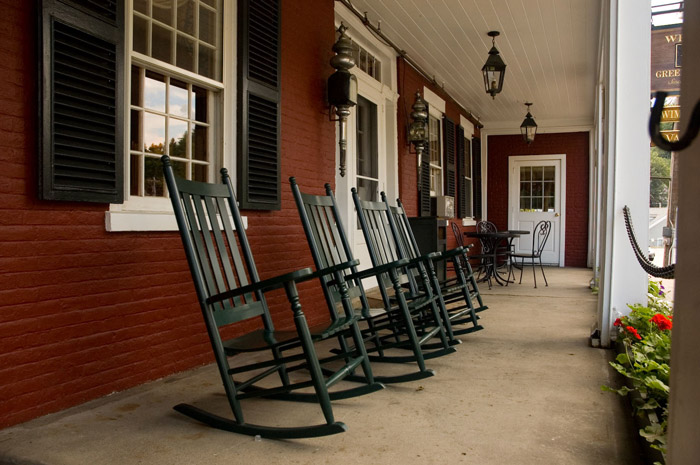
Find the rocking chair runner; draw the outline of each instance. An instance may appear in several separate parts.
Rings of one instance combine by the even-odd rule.
[[[467,334],[484,328],[477,321],[476,310],[472,302],[475,297],[479,304],[479,310],[483,310],[484,306],[477,285],[470,268],[467,277],[463,272],[461,261],[468,263],[466,250],[461,246],[444,252],[430,253],[421,257],[423,265],[436,291],[442,314],[446,316],[444,324],[448,336],[452,341],[456,335]],[[407,215],[400,200],[397,198],[397,205],[393,207],[389,205],[385,193],[381,192],[381,197],[388,207],[392,217],[392,232],[396,242],[399,246],[399,254],[402,258],[417,259],[422,256],[412,230]],[[435,269],[434,262],[451,261],[455,272],[455,278],[439,280]],[[452,325],[471,324],[468,328],[454,329]],[[451,306],[447,309],[447,304],[456,304]]]
[[[260,281],[227,171],[222,169],[222,185],[183,180],[175,176],[168,155],[162,158],[165,177],[200,305],[216,361],[234,419],[225,418],[186,404],[175,405],[175,410],[211,426],[233,432],[270,438],[295,438],[324,436],[345,431],[347,426],[334,420],[331,401],[375,391],[384,387],[374,381],[355,314],[347,313],[325,325],[309,328],[303,313],[295,283],[330,275],[338,281],[340,300],[344,302],[349,298],[342,277],[342,270],[353,266],[353,262],[313,272],[308,268]],[[327,424],[293,427],[271,427],[252,424],[245,421],[240,400],[259,396],[319,403]],[[265,300],[265,292],[284,287],[293,314],[296,330],[276,331]],[[354,340],[354,350],[319,360],[314,347],[315,341],[336,337],[341,334]],[[259,318],[264,328],[227,340],[222,339],[220,330],[238,322]],[[334,392],[327,391],[329,387],[361,365],[364,372],[365,386]],[[238,354],[270,350],[270,358],[265,361],[232,367],[228,360]],[[323,375],[322,364],[344,360],[346,365],[327,378]],[[290,382],[289,371],[308,369],[311,379],[294,383]],[[263,388],[254,384],[276,373],[281,383],[274,388]],[[233,375],[254,371],[246,381],[234,381]],[[293,392],[299,388],[314,387],[314,393]]]
[[[400,256],[399,247],[392,233],[390,224],[393,220],[387,204],[383,202],[364,201],[360,197],[355,187],[351,191],[362,231],[365,238],[372,263],[375,268],[390,267],[399,260],[405,260],[405,264],[398,269],[394,267],[389,275],[383,274],[379,276],[379,288],[385,308],[400,308],[407,315],[411,315],[412,323],[404,328],[412,341],[420,333],[418,341],[423,358],[433,358],[454,352],[453,343],[448,340],[446,328],[449,324],[449,319],[441,310],[439,303],[439,289],[435,290],[424,267],[424,257],[409,259]],[[413,361],[413,357],[397,357],[397,360]],[[410,288],[410,292],[405,292],[404,284]],[[436,336],[440,341],[436,343],[431,342]],[[418,356],[418,350],[414,347],[414,356]],[[393,296],[388,292],[393,288]],[[428,349],[436,349],[429,352],[424,351]]]
[[[363,331],[368,352],[378,354],[370,356],[372,361],[404,363],[410,361],[416,361],[419,371],[393,376],[375,376],[375,380],[384,383],[397,383],[425,378],[434,374],[432,370],[426,369],[424,361],[424,355],[415,329],[410,306],[405,300],[399,299],[396,305],[390,305],[380,309],[371,308],[362,283],[363,279],[375,277],[378,282],[388,281],[398,283],[408,260],[399,260],[358,272],[356,265],[343,271],[345,281],[349,285],[348,294],[353,300],[354,310],[367,324],[367,328]],[[302,193],[293,176],[290,183],[315,265],[318,269],[350,262],[355,262],[330,185],[325,184],[326,196]],[[341,301],[337,281],[331,277],[323,277],[321,281],[325,297],[332,312],[339,306]],[[386,351],[393,348],[404,348],[414,351],[413,358],[389,356]],[[347,351],[345,339],[339,339],[342,349]],[[353,376],[347,379],[359,379]]]

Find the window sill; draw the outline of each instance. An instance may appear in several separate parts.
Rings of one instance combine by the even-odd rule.
[[[136,211],[107,211],[105,214],[105,227],[107,232],[137,232],[160,231],[177,231],[178,229],[174,213],[170,212]],[[247,217],[242,217],[244,226],[247,230]]]
[[[478,223],[477,222],[475,219],[471,218],[463,218],[462,221],[462,225],[463,227],[470,226],[474,226]]]

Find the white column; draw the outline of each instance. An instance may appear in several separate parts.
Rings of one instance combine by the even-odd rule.
[[[649,137],[647,132],[649,108],[650,70],[650,0],[611,0],[604,3],[604,14],[608,16],[607,39],[610,48],[605,52],[606,72],[604,78],[606,91],[604,162],[602,167],[601,218],[601,265],[599,307],[599,325],[602,346],[610,345],[611,326],[616,313],[625,314],[629,312],[627,304],[646,303],[647,276],[637,262],[627,236],[622,209],[626,204],[631,210],[639,244],[645,249],[648,241],[649,169]]]
[[[676,267],[674,320],[672,343],[672,357],[668,455],[668,464],[678,465],[698,463],[700,455],[700,442],[697,437],[700,426],[700,399],[698,395],[700,383],[700,344],[697,334],[700,323],[700,249],[697,245],[698,232],[700,228],[700,209],[697,204],[700,197],[700,183],[697,178],[700,171],[700,136],[689,148],[678,153],[679,171],[679,202],[677,263]],[[700,100],[700,62],[696,59],[684,60],[682,72],[681,111],[681,127],[686,129],[692,109]],[[686,57],[697,57],[700,52],[700,3],[688,0],[685,4],[683,31],[684,53]],[[686,134],[683,128],[680,134]]]

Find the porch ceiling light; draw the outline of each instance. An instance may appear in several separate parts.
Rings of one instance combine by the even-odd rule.
[[[497,31],[491,31],[486,34],[492,38],[492,47],[489,52],[489,56],[486,62],[482,68],[482,72],[484,77],[485,89],[494,99],[496,94],[501,92],[502,88],[506,66],[500,56],[498,51],[495,46],[495,37],[501,34]]]
[[[530,112],[530,108],[529,107],[533,104],[528,102],[524,104],[527,106],[527,113],[523,122],[520,127],[521,133],[525,141],[528,145],[533,142],[537,131],[537,125],[535,121]]]
[[[345,175],[346,154],[347,146],[347,119],[350,114],[350,108],[357,103],[358,86],[356,77],[348,71],[356,64],[352,56],[352,42],[345,34],[347,27],[341,23],[337,31],[341,34],[333,46],[333,50],[336,54],[330,61],[331,66],[337,70],[328,78],[327,88],[328,100],[331,107],[335,109],[336,118],[331,121],[338,121],[339,127],[339,169],[341,177]]]

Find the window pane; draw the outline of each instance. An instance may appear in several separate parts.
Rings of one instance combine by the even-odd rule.
[[[156,24],[152,24],[152,51],[151,56],[156,59],[173,64],[172,55],[172,31],[164,28]]]
[[[543,178],[543,167],[532,167],[532,179],[535,180],[542,180]]]
[[[150,157],[146,157],[144,161],[144,182],[144,196],[151,196],[155,197],[164,196],[164,177],[160,161],[158,158]]]
[[[531,180],[531,167],[521,167],[520,170],[520,180],[523,181],[527,181]]]
[[[555,185],[554,181],[545,181],[544,184],[544,188],[543,195],[548,196],[554,196],[555,189]]]
[[[555,179],[555,167],[553,166],[545,166],[547,167],[543,167],[543,174],[544,180],[549,180],[554,181]]]
[[[171,118],[169,122],[169,156],[185,158],[187,155],[186,151],[187,143],[187,128],[188,126],[186,121],[179,120]]]
[[[177,38],[176,65],[181,68],[191,71],[195,71],[195,55],[194,57],[195,44],[194,40],[180,34],[178,34]]]
[[[131,76],[131,105],[141,106],[141,86],[140,75],[141,77],[140,69],[132,65]]]
[[[203,3],[216,8],[217,0],[199,0]]]
[[[199,60],[198,71],[200,75],[214,79],[219,79],[219,75],[216,75],[216,61],[215,63],[216,56],[215,49],[211,48],[200,43],[199,46]]]
[[[469,141],[466,137],[464,140],[465,154],[464,153],[465,159],[465,177],[470,178],[472,178],[471,158],[471,154],[470,154],[468,149],[466,148],[470,147]]]
[[[144,151],[148,153],[164,154],[165,126],[165,116],[157,115],[150,113],[144,113],[144,126],[143,135]]]
[[[169,104],[168,113],[172,115],[188,117],[188,95],[187,84],[181,81],[171,79],[170,83],[169,98]]]
[[[199,39],[216,46],[216,40],[217,36],[216,31],[217,28],[216,13],[205,7],[201,6],[199,12]]]
[[[372,178],[378,178],[378,159],[377,136],[377,105],[358,95],[357,112],[356,110],[357,122],[357,175]]]
[[[197,164],[193,164],[193,180],[201,182],[208,182],[208,165]]]
[[[173,0],[153,0],[152,15],[153,19],[157,20],[171,26],[173,25],[173,6],[172,4]]]
[[[192,112],[196,121],[203,122],[208,122],[207,99],[207,92],[206,90],[196,86],[193,86],[192,107],[193,105]]]
[[[149,1],[147,0],[133,0],[134,10],[138,11],[144,14],[149,15],[148,6]]]
[[[520,200],[520,211],[525,211],[530,210],[531,206],[531,199],[528,197],[522,197]]]
[[[195,160],[204,161],[208,161],[208,148],[207,146],[208,138],[207,139],[208,128],[204,126],[196,125],[194,129],[193,139],[193,143],[192,156]]]
[[[378,199],[377,195],[378,185],[377,181],[358,178],[357,181],[357,189],[359,197],[363,200],[370,201],[377,201]]]
[[[533,197],[532,200],[532,209],[536,211],[542,211],[543,203],[543,199],[540,197]]]
[[[532,185],[532,196],[534,197],[543,195],[543,187],[542,182],[533,182]]]
[[[165,102],[166,88],[165,79],[162,75],[148,71],[147,70],[144,86],[144,107],[150,109],[162,112],[165,112]]]
[[[139,189],[141,177],[141,170],[140,163],[141,157],[133,154],[130,158],[130,195],[135,196],[140,195]]]
[[[148,55],[148,20],[137,15],[133,15],[133,50],[143,54]]]
[[[531,183],[529,182],[521,182],[520,185],[520,194],[521,198],[523,196],[528,197],[532,195]]]
[[[545,197],[544,200],[544,210],[548,212],[553,212],[554,210],[554,197]]]
[[[194,22],[195,17],[194,0],[179,0],[177,8],[177,30],[193,36],[195,33]]]
[[[141,144],[141,118],[142,112],[138,110],[133,110],[133,108],[130,112],[130,150],[140,150]]]

